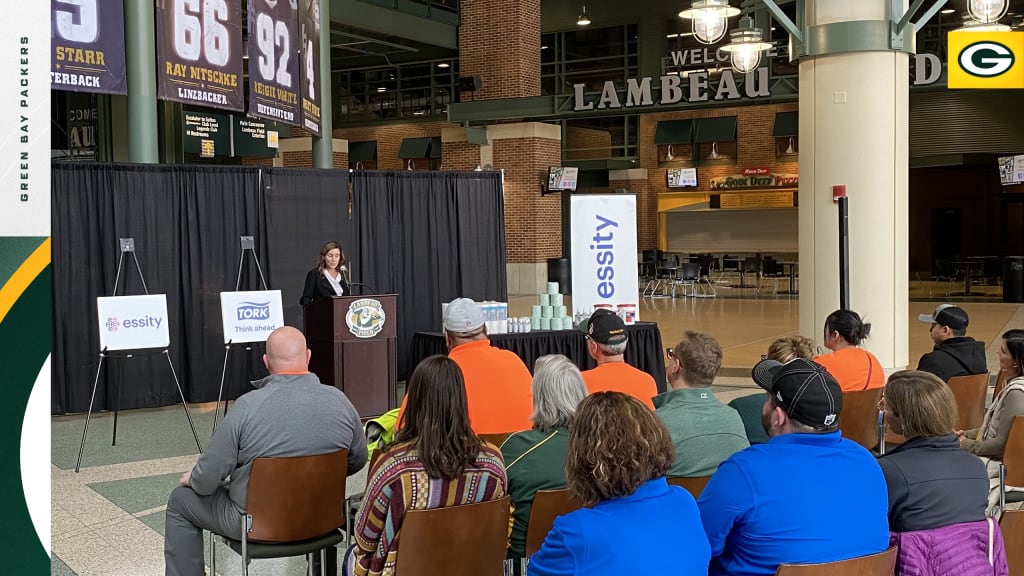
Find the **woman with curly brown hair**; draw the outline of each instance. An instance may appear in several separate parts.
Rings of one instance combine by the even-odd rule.
[[[707,575],[710,551],[695,502],[690,494],[682,488],[668,485],[664,476],[674,462],[674,448],[667,429],[649,409],[633,397],[617,392],[601,392],[586,397],[580,404],[570,424],[566,472],[569,490],[584,507],[556,519],[540,550],[532,556],[528,569],[530,576],[574,574],[614,574],[641,573],[685,575]],[[672,546],[657,546],[649,535],[671,536]],[[644,550],[641,543],[650,540],[650,549]]]

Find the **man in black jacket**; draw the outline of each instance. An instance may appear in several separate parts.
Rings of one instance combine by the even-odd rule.
[[[919,316],[919,320],[930,324],[930,335],[935,344],[933,351],[922,355],[917,370],[929,372],[946,381],[952,377],[988,373],[987,369],[984,344],[966,336],[966,331],[969,321],[968,314],[962,309],[952,304],[940,304],[931,315],[923,314]]]

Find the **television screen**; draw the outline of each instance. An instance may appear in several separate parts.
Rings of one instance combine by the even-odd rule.
[[[556,167],[549,168],[548,187],[548,191],[565,190],[576,190],[578,177],[578,168],[574,167]]]
[[[1024,183],[1024,155],[1015,155],[1017,156],[1001,157],[997,160],[999,168],[1000,179],[1003,186]]]
[[[697,187],[697,179],[696,168],[675,168],[667,170],[667,184],[669,188]]]

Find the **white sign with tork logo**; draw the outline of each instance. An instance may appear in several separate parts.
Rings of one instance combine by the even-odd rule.
[[[572,303],[574,308],[589,311],[599,304],[616,306],[627,305],[636,306],[639,302],[637,255],[636,196],[631,194],[586,194],[571,196],[571,231]]]
[[[165,348],[169,346],[169,333],[166,295],[162,294],[149,295],[106,297],[98,297],[97,301],[99,337],[101,350],[127,350],[151,348]]]
[[[224,292],[220,294],[222,310],[222,318],[225,344],[232,343],[264,342],[273,331],[284,325],[281,290],[270,290],[268,291],[252,291]]]

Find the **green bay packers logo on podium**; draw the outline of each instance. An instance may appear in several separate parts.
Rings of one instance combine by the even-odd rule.
[[[380,302],[374,299],[359,299],[351,303],[346,318],[346,323],[351,333],[359,338],[370,338],[376,336],[383,328],[386,318],[384,311]]]

